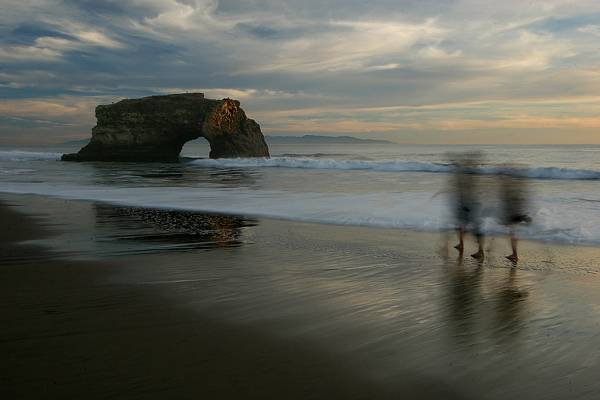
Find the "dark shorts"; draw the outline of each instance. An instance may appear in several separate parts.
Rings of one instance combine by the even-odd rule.
[[[456,216],[458,220],[461,224],[466,224],[470,223],[472,218],[471,211],[469,207],[459,207],[456,211]]]
[[[458,207],[456,211],[456,216],[460,225],[465,228],[475,236],[478,237],[482,237],[482,235],[477,217],[470,207],[465,206],[463,207]]]
[[[524,214],[520,214],[518,215],[513,215],[507,218],[505,222],[506,225],[512,225],[524,223],[530,223],[531,219],[528,215]]]

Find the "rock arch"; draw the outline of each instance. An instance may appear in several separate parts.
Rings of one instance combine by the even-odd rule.
[[[255,157],[269,157],[269,151],[259,126],[254,120],[247,118],[238,101],[230,99],[216,100],[206,99],[202,93],[187,93],[161,96],[153,96],[136,99],[126,99],[113,104],[97,106],[95,112],[98,124],[92,129],[92,139],[78,153],[64,154],[61,160],[70,161],[118,161],[177,162],[183,145],[187,142],[202,137],[206,138],[210,145],[209,158]]]

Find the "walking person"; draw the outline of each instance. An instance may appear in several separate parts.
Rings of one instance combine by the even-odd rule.
[[[505,257],[514,262],[518,261],[518,240],[517,231],[519,225],[530,223],[531,219],[527,214],[526,208],[527,204],[527,197],[526,182],[525,178],[516,176],[510,173],[500,176],[500,192],[502,204],[503,218],[503,224],[509,228],[509,233],[512,253]]]
[[[454,203],[455,215],[457,222],[459,243],[454,247],[462,254],[464,250],[464,240],[465,234],[470,230],[476,238],[478,245],[478,251],[470,256],[479,259],[483,259],[484,255],[483,245],[484,239],[481,229],[480,222],[480,210],[481,206],[479,202],[475,180],[474,169],[477,166],[480,155],[475,153],[462,154],[455,162],[454,179]]]

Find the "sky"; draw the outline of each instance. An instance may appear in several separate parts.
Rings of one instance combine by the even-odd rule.
[[[181,92],[204,92],[208,98],[236,98],[267,135],[325,134],[385,139],[403,143],[600,143],[600,0],[498,1],[468,0],[97,0],[0,0],[0,144],[47,144],[88,137],[95,123],[94,106],[129,98]]]

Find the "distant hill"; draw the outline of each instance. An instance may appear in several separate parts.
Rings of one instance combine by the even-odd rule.
[[[315,135],[293,136],[271,136],[269,135],[265,137],[268,144],[342,144],[389,144],[394,142],[384,140],[364,139],[348,136],[327,136]]]

